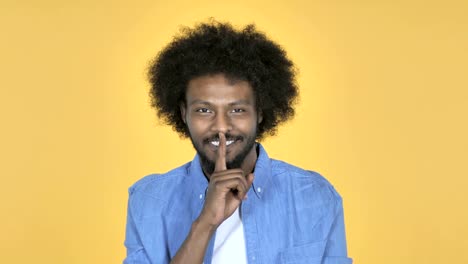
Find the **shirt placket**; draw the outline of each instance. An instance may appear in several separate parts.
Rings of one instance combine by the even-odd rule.
[[[242,223],[243,221],[245,242],[247,256],[247,260],[249,264],[254,264],[261,263],[259,256],[257,224],[255,216],[254,205],[256,201],[257,197],[255,197],[254,193],[248,194],[249,198],[245,201],[243,203],[241,207]],[[249,192],[253,191],[251,189]]]

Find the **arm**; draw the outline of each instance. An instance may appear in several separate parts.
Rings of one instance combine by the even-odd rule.
[[[191,229],[186,239],[171,262],[171,264],[184,263],[202,263],[204,258],[205,253],[209,242],[216,229],[216,228],[208,226],[198,219],[192,224]]]
[[[352,264],[352,259],[348,258],[347,251],[347,247],[345,230],[344,219],[343,206],[341,197],[337,194],[339,199],[336,205],[336,212],[337,212],[328,237],[324,256],[325,256],[323,264],[333,263],[334,264]]]
[[[233,213],[240,204],[242,200],[246,198],[246,194],[253,181],[253,174],[249,174],[247,178],[244,176],[244,172],[240,169],[227,170],[226,165],[226,140],[224,134],[220,133],[220,140],[217,158],[213,174],[211,175],[204,206],[200,215],[193,223],[189,234],[172,260],[170,264],[195,263],[202,263],[209,241],[219,225]]]
[[[124,243],[127,249],[127,255],[122,264],[150,264],[149,259],[141,242],[135,223],[131,205],[131,201],[129,198],[127,213],[126,236]]]

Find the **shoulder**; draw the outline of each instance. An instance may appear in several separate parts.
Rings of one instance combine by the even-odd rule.
[[[183,165],[168,172],[161,174],[151,174],[144,177],[140,179],[136,182],[128,189],[129,195],[129,202],[134,205],[142,204],[147,200],[153,200],[151,201],[157,200],[159,204],[164,204],[170,201],[170,197],[172,196],[173,192],[182,187],[183,182],[184,182],[187,175],[187,170],[190,165],[190,162]]]
[[[304,169],[280,160],[271,159],[272,171],[272,179],[278,187],[286,192],[291,193],[290,191],[293,190],[296,197],[301,197],[312,200],[315,202],[322,201],[322,202],[341,203],[341,197],[332,184],[323,176],[319,173],[314,171]]]

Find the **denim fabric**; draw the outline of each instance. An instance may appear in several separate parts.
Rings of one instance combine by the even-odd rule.
[[[317,173],[301,169],[281,161],[270,159],[262,146],[259,144],[259,155],[254,172],[255,178],[246,200],[242,202],[241,211],[244,230],[248,263],[253,264],[257,263],[270,264],[275,263],[306,264],[351,264],[352,260],[347,257],[347,250],[343,214],[342,199],[329,182]],[[127,256],[123,264],[150,264],[169,263],[189,233],[192,223],[201,212],[208,183],[201,169],[199,157],[195,156],[194,160],[165,174],[154,174],[144,177],[129,188],[129,198],[125,245],[127,249]],[[205,254],[204,263],[211,263],[212,254],[215,236],[213,236]]]

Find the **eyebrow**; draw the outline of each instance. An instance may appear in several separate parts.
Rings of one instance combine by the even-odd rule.
[[[228,104],[229,106],[242,105],[252,105],[250,104],[252,103],[247,100],[238,100],[233,102],[232,102]],[[194,100],[194,101],[189,104],[192,105],[198,104],[202,105],[211,105],[213,104],[207,101],[201,100]]]

